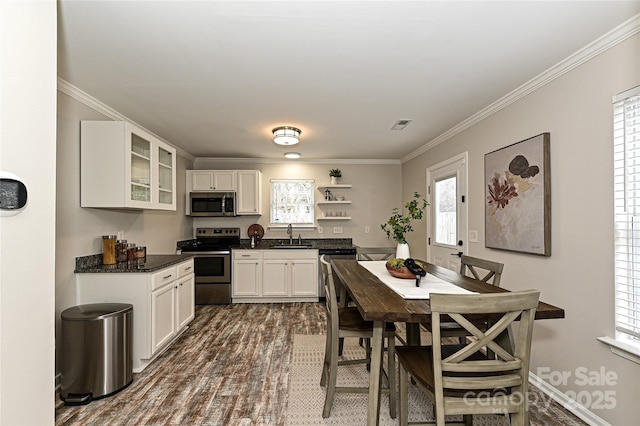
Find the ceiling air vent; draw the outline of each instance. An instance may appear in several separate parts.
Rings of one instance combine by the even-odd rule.
[[[390,128],[393,130],[402,130],[413,120],[409,119],[405,119],[403,120],[399,120]]]

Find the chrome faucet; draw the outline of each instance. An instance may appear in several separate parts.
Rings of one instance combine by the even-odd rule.
[[[287,233],[289,236],[289,244],[291,245],[293,244],[292,235],[292,224],[289,224],[287,228]]]

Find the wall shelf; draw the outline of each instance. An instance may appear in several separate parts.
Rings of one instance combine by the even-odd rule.
[[[322,192],[323,192],[327,189],[348,189],[352,188],[352,185],[350,184],[337,184],[335,185],[328,185],[318,186],[317,189]]]
[[[316,204],[321,205],[327,205],[346,204],[350,204],[353,202],[349,200],[344,200],[342,201],[320,201]]]
[[[327,214],[326,209],[331,207],[340,206],[347,206],[353,203],[351,200],[341,200],[343,201],[334,200],[328,201],[323,199],[322,201],[317,201],[317,206],[321,209],[325,209],[323,214]],[[325,185],[316,187],[318,190],[323,193],[327,190],[347,190],[352,188],[352,184],[337,184],[335,185]],[[344,221],[351,220],[351,217],[345,215],[343,216],[324,216],[315,218],[319,221]],[[341,209],[341,213],[345,214],[348,212]]]

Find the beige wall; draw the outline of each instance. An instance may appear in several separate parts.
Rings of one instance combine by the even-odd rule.
[[[147,247],[148,254],[175,254],[176,241],[192,238],[192,220],[183,214],[185,199],[185,170],[192,167],[192,161],[181,156],[177,155],[177,211],[150,211],[86,208],[80,208],[80,120],[109,120],[109,118],[59,90],[58,95],[57,161],[57,181],[56,185],[57,203],[55,295],[56,299],[56,336],[60,335],[60,314],[64,309],[75,305],[75,274],[73,273],[75,258],[102,252],[102,235],[113,234],[123,230],[125,239]],[[60,343],[57,346],[59,354]]]
[[[0,9],[0,170],[18,175],[27,186],[28,196],[26,208],[17,215],[0,219],[0,425],[45,425],[54,423],[54,335],[54,263],[55,225],[56,73],[56,2],[15,2],[1,1]]]
[[[615,410],[590,407],[593,412],[613,425],[640,424],[640,366],[612,354],[607,346],[597,341],[597,336],[614,335],[613,282],[613,213],[612,96],[640,84],[640,35],[636,35],[582,65],[422,155],[403,165],[403,190],[405,197],[414,190],[424,190],[427,167],[465,151],[469,152],[469,230],[478,230],[479,242],[469,244],[469,254],[506,263],[501,285],[511,290],[531,288],[541,289],[542,300],[565,308],[566,319],[535,322],[531,372],[539,372],[538,368],[548,368],[552,371],[572,373],[565,385],[561,384],[556,387],[563,391],[586,392],[596,400],[599,391],[615,391]],[[548,258],[489,249],[484,247],[484,154],[543,132],[551,133],[552,241],[552,255]],[[602,367],[617,374],[616,386],[589,386],[576,383],[575,370],[580,367],[596,372]],[[427,252],[424,244],[421,254]]]
[[[355,245],[364,246],[395,246],[394,242],[387,239],[380,226],[390,216],[392,208],[401,205],[401,191],[400,184],[402,173],[400,163],[385,162],[360,164],[343,164],[344,159],[323,164],[300,161],[291,161],[279,163],[253,162],[244,162],[200,158],[196,160],[195,169],[205,170],[248,169],[261,171],[263,185],[262,216],[237,217],[233,219],[215,218],[194,218],[194,227],[211,226],[240,226],[243,239],[247,237],[246,230],[252,223],[260,223],[265,229],[265,238],[287,238],[284,230],[269,230],[270,179],[315,179],[315,186],[330,184],[328,173],[331,168],[340,168],[342,172],[342,183],[351,184],[353,189],[340,191],[352,204],[343,208],[336,207],[332,210],[346,210],[353,219],[346,221],[323,221],[317,222],[323,229],[323,234],[318,234],[317,229],[309,230],[294,230],[295,235],[299,234],[304,238],[352,238]],[[343,227],[343,234],[333,234],[333,226]],[[315,191],[315,201],[321,200],[325,194]],[[316,218],[321,217],[323,211],[316,206]],[[364,233],[368,225],[370,233]]]

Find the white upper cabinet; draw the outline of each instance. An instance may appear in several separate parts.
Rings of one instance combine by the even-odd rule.
[[[213,182],[213,173],[210,171],[188,171],[188,179],[190,176],[191,188],[192,191],[209,191],[213,190],[214,183]]]
[[[238,170],[237,175],[238,190],[237,199],[237,215],[262,215],[262,179],[261,172],[257,170]]]
[[[236,192],[236,213],[239,215],[262,215],[262,173],[258,170],[187,170],[186,175],[186,214],[190,214],[190,192],[197,192],[220,191],[231,191]]]
[[[144,130],[127,122],[117,121],[81,121],[81,207],[176,210],[176,150]]]
[[[222,170],[218,171],[208,170],[189,171],[191,179],[191,191],[237,191],[236,171],[230,170]]]
[[[221,171],[213,171],[213,189],[217,191],[237,191],[236,172],[232,170],[223,170]]]

